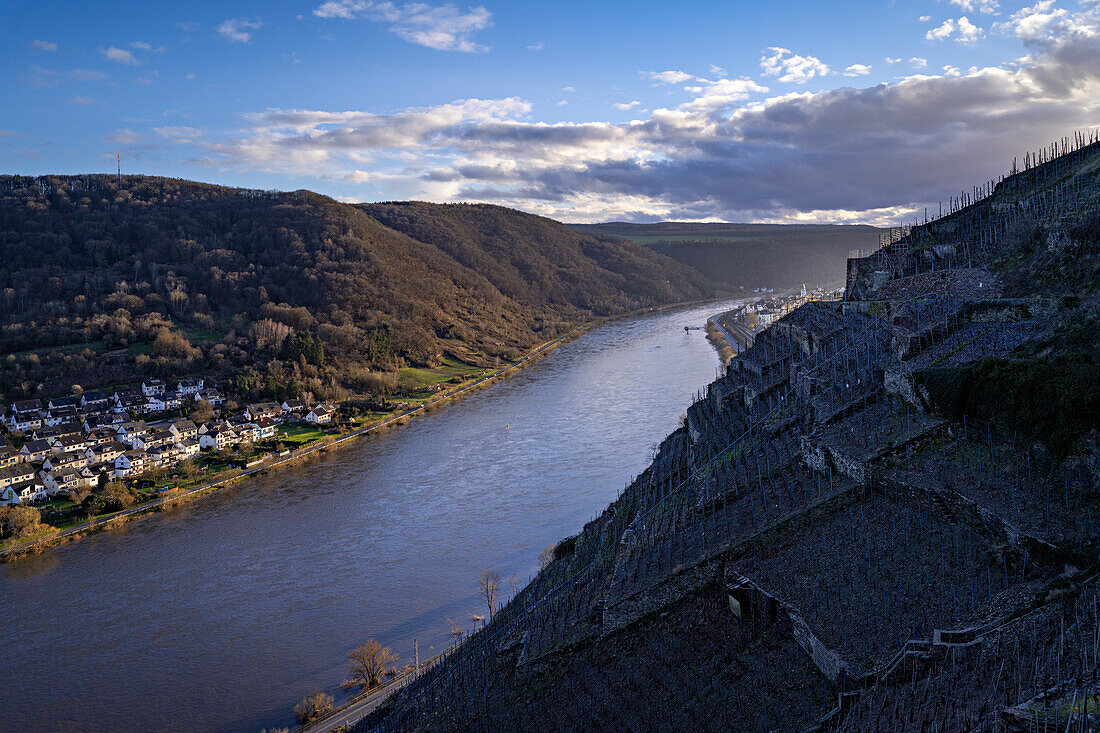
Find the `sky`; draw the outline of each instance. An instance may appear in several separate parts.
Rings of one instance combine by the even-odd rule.
[[[311,189],[345,201],[407,200],[492,202],[572,222],[680,220],[684,221],[894,223],[912,221],[954,194],[1009,172],[1014,156],[1100,124],[1100,0],[906,0],[606,2],[491,0],[479,4],[353,0],[298,2],[40,2],[0,6],[0,172],[25,174],[113,172],[120,154],[123,172],[169,176],[258,189]]]

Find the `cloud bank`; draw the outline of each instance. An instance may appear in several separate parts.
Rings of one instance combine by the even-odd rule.
[[[1100,120],[1100,5],[1094,3],[1072,13],[1059,13],[1047,2],[1005,20],[1005,30],[1026,40],[1030,54],[1005,65],[916,75],[869,87],[776,93],[748,78],[707,78],[676,70],[642,73],[656,84],[674,86],[685,100],[626,122],[545,123],[532,118],[535,105],[523,98],[471,99],[389,113],[274,108],[245,116],[243,127],[231,133],[172,135],[190,141],[203,152],[198,161],[213,166],[309,175],[361,185],[384,184],[389,194],[443,201],[470,200],[491,201],[572,221],[623,219],[896,222],[940,201],[960,186],[1002,173],[1025,145],[1035,146]],[[820,60],[777,47],[767,49],[761,63],[765,78],[796,85],[832,72]],[[844,73],[860,75],[858,63]]]

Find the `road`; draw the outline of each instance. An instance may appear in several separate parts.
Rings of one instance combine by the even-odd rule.
[[[53,542],[71,536],[80,534],[96,527],[119,519],[153,510],[170,502],[174,502],[285,464],[313,453],[367,434],[424,411],[427,407],[443,400],[449,399],[481,385],[521,366],[543,352],[592,327],[595,323],[589,323],[575,329],[567,334],[545,344],[520,359],[457,389],[441,393],[416,407],[412,407],[383,420],[353,431],[334,439],[294,450],[283,456],[273,456],[254,466],[236,473],[213,480],[182,492],[174,492],[164,497],[139,504],[124,510],[100,516],[88,521],[68,528],[48,537],[35,538],[0,550],[0,557],[28,549],[41,542]]]
[[[419,670],[399,676],[386,685],[361,695],[334,712],[328,717],[320,721],[299,728],[299,733],[331,733],[343,726],[351,726],[371,713],[390,695],[436,665],[449,652],[445,652],[435,656],[421,664]]]
[[[713,316],[710,320],[720,330],[727,341],[739,353],[751,346],[754,340],[754,336],[749,328],[738,323],[733,322],[727,317],[732,311]]]

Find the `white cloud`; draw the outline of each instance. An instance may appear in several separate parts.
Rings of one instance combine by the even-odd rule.
[[[1073,14],[1062,8],[1056,7],[1054,0],[1041,0],[1031,6],[1025,7],[1012,14],[1007,22],[996,24],[997,29],[1010,32],[1028,44],[1043,43],[1062,36],[1071,35],[1096,36],[1096,31],[1093,22],[1100,11],[1100,4],[1083,0],[1081,4],[1088,9],[1080,13]]]
[[[898,58],[889,57],[885,57],[884,60],[886,63],[891,65],[896,64],[902,61],[902,59]]]
[[[76,96],[67,100],[67,103],[72,104],[84,106],[89,106],[94,104],[94,99],[88,97],[80,96]]]
[[[114,62],[130,66],[139,66],[140,62],[131,51],[112,46],[105,49],[101,49],[100,52],[105,58]]]
[[[537,42],[526,46],[526,49],[530,51],[540,51],[545,50],[546,46],[545,42]]]
[[[919,17],[919,21],[923,23],[926,23],[931,21],[932,20],[932,16],[928,15],[923,15]]]
[[[489,47],[472,41],[473,34],[489,27],[492,22],[492,13],[482,6],[469,8],[466,12],[462,12],[452,4],[432,5],[422,2],[399,3],[370,0],[328,0],[314,10],[313,14],[319,18],[363,19],[389,24],[389,30],[408,42],[438,50],[469,52],[487,52]]]
[[[962,12],[971,13],[996,14],[999,9],[999,3],[995,0],[948,0],[949,3],[959,8]]]
[[[844,72],[844,76],[850,77],[865,76],[869,74],[872,67],[868,65],[858,64],[854,64],[845,68]]]
[[[765,89],[749,79],[691,79],[688,102],[619,123],[604,121],[552,123],[531,119],[532,104],[519,98],[468,100],[383,114],[369,111],[270,110],[246,116],[240,129],[202,135],[175,130],[163,140],[186,139],[201,154],[193,162],[233,170],[258,170],[337,181],[369,181],[392,198],[489,201],[569,220],[646,219],[891,222],[934,203],[948,190],[1002,172],[1017,152],[1100,120],[1100,23],[1086,13],[1068,15],[1065,35],[1035,42],[1033,53],[1012,65],[928,73],[865,88],[844,87],[817,92],[798,91],[758,100],[751,96]],[[932,150],[937,165],[927,165]]]
[[[58,50],[58,45],[56,42],[46,41],[36,39],[30,43],[31,47],[37,50],[47,52],[54,52]]]
[[[60,83],[57,72],[33,64],[22,78],[22,82],[29,86],[37,88],[44,88],[56,86]]]
[[[650,79],[656,83],[672,85],[680,84],[694,79],[694,76],[685,72],[677,70],[665,70],[667,71],[655,72],[651,71],[641,72],[642,75]]]
[[[913,57],[909,59],[909,63],[916,69],[923,69],[927,67],[928,63],[927,59],[922,57]]]
[[[73,68],[68,74],[69,77],[78,81],[102,81],[107,79],[107,74],[101,71],[81,68]]]
[[[939,26],[926,32],[925,38],[930,41],[943,41],[953,37],[959,43],[972,43],[984,36],[984,31],[979,27],[975,25],[964,15],[956,20],[948,19]]]
[[[766,50],[770,53],[760,58],[760,66],[764,76],[776,76],[779,82],[804,84],[816,77],[828,75],[831,71],[828,66],[815,57],[798,55],[785,48],[777,47],[770,47]]]
[[[154,127],[152,131],[163,138],[168,139],[175,143],[190,143],[203,136],[203,132],[196,128],[185,126],[164,126],[162,127]]]
[[[718,65],[711,64],[709,68],[709,72],[714,75],[721,77],[727,77],[729,73],[727,69]]]
[[[613,106],[620,110],[628,110],[635,107],[640,106],[640,102],[636,100],[625,103],[615,103]]]
[[[142,135],[129,128],[118,130],[112,135],[106,137],[105,141],[109,143],[129,145],[144,139]]]
[[[238,18],[236,19],[228,19],[222,22],[216,29],[219,34],[232,42],[239,43],[249,43],[252,39],[252,32],[262,27],[262,22],[257,18]]]

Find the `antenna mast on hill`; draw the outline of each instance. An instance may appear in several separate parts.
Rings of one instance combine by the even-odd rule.
[[[116,153],[117,160],[118,182],[121,186],[121,173],[120,154]]]

